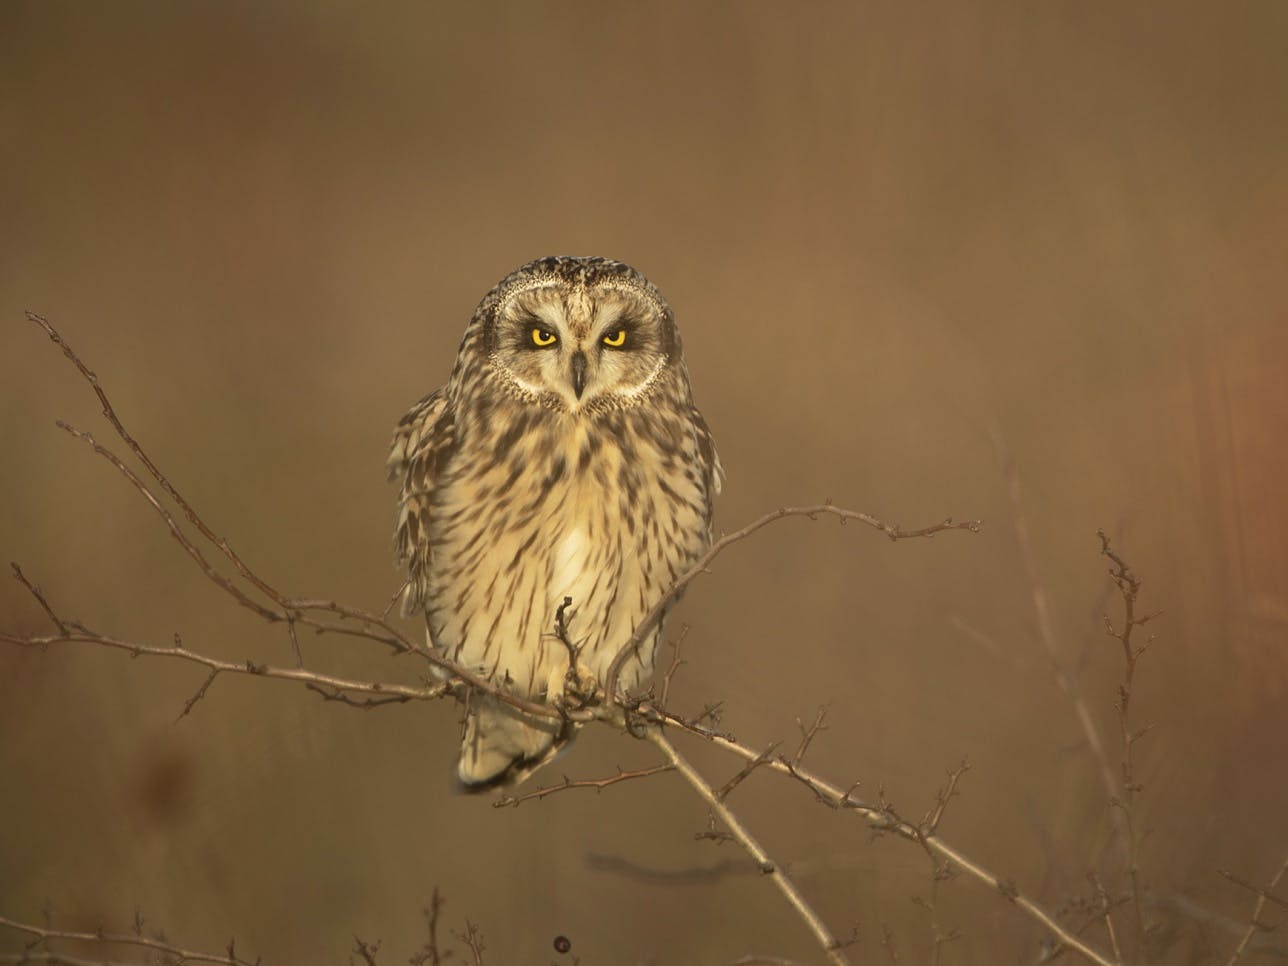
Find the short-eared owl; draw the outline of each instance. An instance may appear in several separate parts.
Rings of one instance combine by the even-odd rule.
[[[723,476],[710,432],[692,400],[687,369],[671,309],[654,286],[631,266],[602,258],[548,257],[531,262],[506,277],[483,298],[466,330],[448,383],[422,399],[397,425],[389,461],[390,476],[401,484],[396,554],[409,570],[403,613],[425,612],[432,647],[511,692],[536,701],[553,701],[562,693],[570,652],[554,634],[558,609],[570,597],[563,624],[582,666],[602,682],[610,664],[642,618],[711,542],[712,502]],[[457,774],[465,788],[475,790],[518,782],[549,760],[570,737],[558,720],[525,717],[499,702],[474,696],[470,704]],[[621,671],[620,685],[631,688],[651,674],[660,627]]]

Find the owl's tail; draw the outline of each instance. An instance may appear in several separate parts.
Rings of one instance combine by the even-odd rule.
[[[511,786],[525,779],[556,756],[572,738],[572,729],[557,720],[522,716],[494,699],[476,697],[466,723],[458,767],[458,776],[463,792],[474,793]]]

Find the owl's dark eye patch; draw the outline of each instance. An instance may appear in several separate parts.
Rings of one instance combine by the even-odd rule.
[[[600,342],[603,346],[614,349],[638,348],[641,342],[642,330],[639,320],[629,315],[623,315],[601,330]]]
[[[536,348],[547,348],[553,346],[559,341],[557,334],[545,321],[530,313],[525,313],[514,320],[515,340],[520,347]]]

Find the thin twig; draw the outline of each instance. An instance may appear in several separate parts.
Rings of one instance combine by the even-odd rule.
[[[444,662],[374,615],[330,601],[286,598],[274,590],[275,600],[281,602],[282,610],[267,607],[252,598],[211,564],[199,547],[184,532],[175,518],[142,478],[129,468],[119,456],[103,445],[90,433],[77,429],[60,420],[57,425],[73,437],[83,442],[115,468],[140,494],[162,519],[171,535],[180,545],[205,577],[243,606],[269,622],[300,622],[325,632],[354,634],[386,645],[399,652],[415,652],[441,667]],[[334,613],[346,619],[358,621],[363,627],[357,629],[319,620],[303,612],[316,610]],[[267,586],[266,582],[257,577],[258,583]]]
[[[1062,665],[1046,592],[1038,574],[1036,559],[1023,509],[1021,484],[1017,464],[1008,456],[1005,461],[1007,481],[1014,529],[1031,594],[1038,628],[1038,639],[1044,650],[1057,686],[1071,704],[1088,745],[1099,766],[1107,797],[1113,798],[1118,792],[1106,749],[1085,698]]]
[[[92,942],[114,945],[140,947],[188,962],[221,964],[225,966],[255,966],[251,962],[237,956],[232,941],[224,955],[188,950],[158,939],[154,939],[141,934],[115,934],[102,931],[87,932],[58,929],[25,923],[0,916],[0,927],[6,927],[36,937],[36,944],[43,944],[53,940]],[[66,958],[44,960],[48,962],[68,962]],[[33,961],[29,958],[14,960],[18,962]]]
[[[439,951],[438,938],[438,927],[441,909],[445,901],[436,885],[433,890],[429,906],[424,909],[423,913],[426,920],[428,932],[428,939],[418,952],[410,958],[409,963],[413,966],[440,966],[445,956]]]
[[[780,742],[773,742],[754,759],[746,763],[746,765],[715,792],[717,798],[722,802],[726,800],[730,793],[759,767],[765,764],[778,746]]]
[[[397,700],[432,700],[456,693],[464,685],[489,694],[519,711],[540,718],[563,718],[580,722],[592,720],[596,714],[590,710],[565,711],[509,692],[475,672],[436,656],[433,661],[453,670],[453,677],[431,685],[414,686],[390,682],[351,680],[298,667],[288,668],[249,661],[225,661],[190,649],[177,642],[172,647],[159,647],[92,632],[65,619],[61,624],[67,629],[56,634],[21,636],[0,629],[0,641],[27,647],[44,647],[59,643],[88,643],[124,650],[136,657],[142,655],[173,658],[204,666],[212,673],[194,695],[185,704],[182,718],[203,695],[217,673],[233,673],[299,681],[332,700],[341,699],[335,692],[352,692],[378,695],[392,703]]]
[[[659,728],[650,728],[647,732],[648,739],[659,748],[673,766],[708,805],[752,858],[761,872],[770,877],[791,905],[796,909],[827,955],[830,962],[838,966],[849,962],[834,936],[799,891],[795,884],[767,854],[734,813],[720,800],[707,782],[675,748]]]
[[[636,627],[630,638],[621,646],[610,665],[604,680],[604,687],[609,696],[615,696],[621,669],[631,654],[637,652],[665,614],[692,581],[705,572],[714,559],[730,546],[747,538],[769,524],[791,517],[805,517],[814,520],[823,515],[836,516],[842,524],[854,520],[885,533],[892,541],[917,537],[929,537],[946,530],[966,530],[977,533],[983,528],[980,521],[954,522],[951,517],[928,527],[911,530],[888,524],[869,514],[825,503],[820,505],[803,507],[781,507],[718,539],[690,568],[677,578],[674,584],[653,606]]]
[[[185,701],[183,708],[176,719],[176,722],[189,714],[198,701],[204,698],[210,686],[221,671],[218,669],[212,669],[194,694]]]
[[[122,650],[134,655],[172,658],[204,666],[212,672],[195,696],[185,703],[185,713],[204,692],[215,674],[228,673],[289,680],[326,687],[338,691],[400,696],[410,700],[434,700],[451,692],[454,683],[448,682],[417,686],[388,682],[354,680],[299,668],[289,668],[246,661],[225,661],[181,647],[159,647],[102,635],[71,631],[54,635],[23,637],[0,630],[0,641],[27,647],[41,647],[61,643],[86,643]]]
[[[352,953],[362,958],[363,963],[367,966],[378,966],[376,956],[379,951],[381,944],[380,940],[373,943],[367,943],[360,938],[355,936],[355,947]]]
[[[27,579],[20,566],[15,562],[10,562],[13,575],[28,591],[34,598],[50,620],[62,632],[66,633],[67,627],[55,612],[39,586],[34,584]]]
[[[948,777],[945,786],[937,792],[935,804],[931,808],[924,816],[920,827],[929,834],[934,834],[937,830],[950,801],[956,794],[957,785],[964,774],[971,769],[968,761],[964,760],[955,768],[949,769],[947,773]]]
[[[1098,877],[1092,872],[1090,879],[1093,886],[1096,891],[1099,904],[1099,910],[1104,922],[1115,960],[1122,961],[1122,954],[1112,916],[1112,911],[1114,903]]]
[[[819,732],[826,729],[825,719],[827,712],[827,705],[820,705],[813,721],[807,728],[798,717],[796,724],[802,733],[801,741],[791,759],[793,765],[799,764],[803,759],[812,742]]]
[[[1108,537],[1103,530],[1098,530],[1102,554],[1111,560],[1110,576],[1119,592],[1124,608],[1121,629],[1115,629],[1107,614],[1104,618],[1107,634],[1121,643],[1124,661],[1123,677],[1119,686],[1117,704],[1121,751],[1121,795],[1110,799],[1122,814],[1127,837],[1127,860],[1135,922],[1136,956],[1144,961],[1146,957],[1146,925],[1139,859],[1139,833],[1135,808],[1137,793],[1143,789],[1136,779],[1133,750],[1135,744],[1150,728],[1132,731],[1130,717],[1135,671],[1139,658],[1153,642],[1152,636],[1139,646],[1133,640],[1133,631],[1158,615],[1135,616],[1141,581],[1124,561],[1112,548]]]
[[[1288,857],[1287,855],[1267,887],[1262,888],[1247,882],[1227,872],[1218,870],[1223,877],[1255,893],[1257,897],[1247,928],[1225,966],[1235,966],[1247,949],[1258,931],[1264,931],[1271,928],[1259,920],[1267,901],[1288,908],[1288,901],[1272,893],[1288,872]]]
[[[1288,868],[1288,858],[1286,858],[1284,866],[1275,877],[1268,888],[1262,888],[1227,871],[1218,869],[1218,874],[1229,881],[1256,894],[1262,899],[1283,907],[1288,908],[1288,900],[1270,892],[1276,887]]]
[[[967,874],[1005,898],[1056,936],[1059,942],[1100,966],[1116,966],[1115,962],[1084,942],[1010,882],[994,874],[934,834],[927,834],[915,825],[891,816],[888,809],[866,804],[852,797],[856,784],[845,791],[805,769],[779,758],[766,761],[763,767],[792,778],[810,790],[818,800],[832,807],[852,812],[864,820],[874,831],[891,833],[918,844],[954,864]],[[729,737],[694,725],[676,715],[643,706],[638,711],[645,719],[684,730],[748,761],[756,760],[760,752]]]
[[[626,781],[643,778],[673,770],[673,766],[668,763],[638,770],[630,771],[619,769],[618,774],[598,779],[586,779],[572,780],[566,777],[560,784],[541,787],[531,792],[516,796],[505,796],[493,802],[495,808],[516,807],[525,802],[544,798],[555,793],[573,789],[586,788],[598,790]]]
[[[689,625],[682,626],[679,634],[672,644],[673,653],[671,662],[664,674],[659,700],[660,706],[666,707],[673,678],[678,669],[687,662],[681,658],[681,649],[689,630]]]
[[[75,366],[95,393],[102,407],[102,412],[120,438],[124,441],[135,456],[145,467],[174,503],[180,507],[191,524],[229,559],[241,576],[280,606],[285,607],[285,600],[279,592],[262,580],[245,565],[226,540],[216,535],[157,467],[141,446],[122,424],[94,372],[90,370],[44,316],[27,310],[26,317],[41,328]]]
[[[464,934],[456,934],[457,938],[466,944],[472,955],[474,966],[484,966],[483,952],[487,949],[483,944],[481,931],[478,926],[466,919],[466,930]]]

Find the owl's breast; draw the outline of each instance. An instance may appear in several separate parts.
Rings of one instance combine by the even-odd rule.
[[[570,642],[580,650],[580,660],[601,676],[634,627],[706,545],[708,520],[689,476],[643,440],[598,432],[598,426],[585,420],[562,426],[553,420],[516,437],[502,454],[503,430],[498,429],[471,454],[465,452],[436,495],[430,539],[433,547],[427,611],[435,643],[459,660],[532,695],[543,687],[551,670],[567,661],[567,650],[554,635],[556,613],[566,598],[565,624]]]

